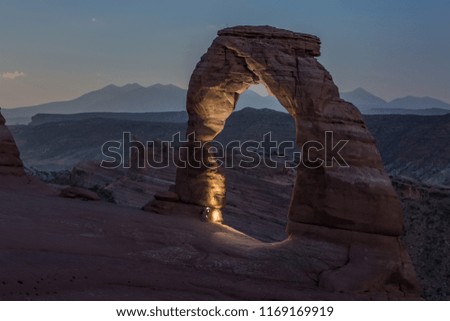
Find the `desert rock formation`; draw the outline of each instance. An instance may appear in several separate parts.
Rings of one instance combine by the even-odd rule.
[[[299,167],[289,215],[289,229],[293,231],[296,224],[309,224],[362,232],[398,236],[402,230],[402,215],[400,203],[385,172],[373,138],[367,129],[359,112],[353,105],[340,99],[338,90],[327,70],[314,58],[320,55],[320,40],[313,36],[264,26],[260,27],[234,27],[219,31],[218,36],[196,67],[190,81],[187,100],[187,110],[189,114],[188,134],[195,133],[195,139],[201,142],[210,142],[221,132],[239,97],[251,84],[263,83],[295,119],[297,129],[296,140],[300,149],[306,142],[315,141],[326,147],[325,132],[330,131],[334,132],[334,141],[348,140],[347,144],[340,153],[349,166],[343,167],[336,164],[323,164],[319,166],[304,161],[304,166]],[[222,208],[225,203],[225,185],[223,176],[217,170],[203,167],[195,168],[179,169],[177,176],[177,192],[183,201],[213,208]],[[323,160],[327,158],[324,149],[315,153],[311,158],[317,157]],[[210,163],[215,162],[204,149],[205,160]],[[189,158],[197,157],[191,145]]]
[[[224,207],[226,194],[225,177],[217,166],[215,157],[209,150],[210,143],[223,130],[226,121],[235,108],[239,96],[253,84],[264,84],[270,93],[275,96],[295,120],[296,128],[296,143],[300,149],[312,141],[320,143],[324,148],[316,148],[297,170],[297,177],[291,201],[287,230],[293,245],[301,246],[312,240],[323,240],[340,266],[318,273],[318,286],[330,291],[418,293],[418,282],[409,257],[399,238],[403,228],[403,216],[400,202],[385,171],[373,137],[367,129],[361,115],[355,106],[341,99],[337,88],[328,72],[315,58],[320,55],[320,41],[317,37],[266,26],[239,26],[221,30],[206,53],[197,65],[191,77],[187,98],[187,111],[189,115],[187,134],[188,140],[185,158],[189,166],[177,170],[175,190],[181,201],[201,206],[216,214],[209,221],[221,222],[220,209]],[[333,147],[339,140],[348,141],[340,153],[346,162],[346,167],[333,161],[329,142],[326,137],[326,132],[333,132]],[[320,164],[310,160],[324,160]]]
[[[20,154],[17,147],[13,137],[8,129],[5,124],[5,120],[0,111],[0,175],[11,175],[20,176],[25,175],[22,162],[20,158]]]
[[[186,212],[181,212],[178,216],[145,214],[138,209],[104,202],[89,202],[59,197],[57,193],[45,190],[40,184],[24,184],[23,178],[6,177],[0,185],[0,259],[2,271],[0,278],[0,300],[291,300],[353,300],[418,298],[410,291],[401,292],[395,283],[398,278],[390,278],[390,288],[373,288],[369,291],[334,291],[329,282],[334,272],[347,262],[347,246],[311,238],[272,243],[263,243],[224,225],[204,223],[186,216]],[[362,260],[360,256],[355,259],[363,268],[373,261]],[[361,247],[355,247],[351,255],[361,255]],[[178,209],[186,210],[181,202]],[[371,269],[380,269],[380,264]],[[386,255],[381,252],[380,259]]]
[[[0,299],[40,298],[53,299],[232,299],[414,299],[419,297],[419,285],[408,254],[398,236],[402,230],[402,214],[399,201],[384,170],[372,137],[355,107],[339,98],[338,91],[329,74],[315,59],[320,53],[320,41],[316,37],[268,27],[236,27],[222,30],[193,73],[187,97],[187,108],[189,115],[188,134],[195,133],[197,141],[204,142],[203,157],[210,167],[178,169],[175,188],[169,193],[156,194],[161,214],[172,211],[174,215],[143,215],[141,211],[118,205],[57,197],[53,191],[46,192],[40,185],[24,184],[15,177],[6,177],[0,186],[0,216],[4,224],[0,225],[0,261],[6,262],[1,281]],[[220,210],[225,204],[225,176],[214,166],[215,159],[207,152],[208,144],[222,129],[240,94],[254,83],[264,83],[296,120],[298,146],[312,140],[324,143],[325,131],[333,131],[336,139],[350,140],[342,153],[349,167],[321,166],[315,169],[299,167],[290,209],[288,226],[289,238],[281,242],[264,243],[222,224],[205,224],[199,220],[199,210],[208,206],[215,215],[211,221],[221,221]],[[18,169],[15,175],[23,175],[23,167],[14,141],[1,118],[1,147],[5,167]],[[193,139],[188,146],[186,157],[193,161],[203,154],[197,155]],[[324,158],[319,149],[315,156]]]

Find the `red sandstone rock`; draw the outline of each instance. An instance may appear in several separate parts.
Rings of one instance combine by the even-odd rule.
[[[190,139],[186,157],[191,162],[201,156],[205,165],[177,169],[176,191],[182,201],[220,210],[225,204],[225,177],[215,166],[215,159],[207,151],[208,144],[223,130],[226,120],[235,108],[239,96],[253,84],[262,83],[280,102],[295,120],[297,130],[296,141],[299,148],[309,141],[319,142],[327,147],[326,132],[333,132],[333,146],[340,140],[347,141],[345,148],[339,150],[347,166],[324,162],[318,166],[305,162],[298,169],[289,212],[289,221],[287,229],[292,241],[290,245],[298,250],[305,249],[310,242],[323,242],[324,247],[310,258],[328,261],[329,267],[316,272],[319,287],[336,292],[373,293],[390,293],[394,296],[418,292],[419,284],[409,257],[399,237],[403,229],[403,216],[400,202],[385,171],[373,137],[367,129],[361,115],[356,107],[340,98],[338,89],[329,73],[315,58],[320,55],[320,40],[316,37],[266,26],[258,27],[241,26],[221,30],[206,53],[197,65],[190,79],[187,100],[187,109],[189,116],[187,135]],[[312,154],[313,158],[327,160],[325,148]],[[196,149],[193,136],[198,141],[206,143],[203,151]]]
[[[33,288],[35,296],[45,292],[48,298],[153,298],[180,298],[180,293],[188,293],[190,299],[200,299],[203,287],[208,299],[212,293],[218,298],[277,299],[319,299],[333,298],[400,299],[417,298],[419,286],[408,255],[398,237],[403,222],[398,199],[383,168],[372,138],[355,107],[339,99],[337,88],[326,70],[313,58],[319,54],[319,40],[314,37],[268,27],[237,27],[223,30],[197,66],[190,83],[187,107],[190,116],[188,133],[195,132],[201,141],[209,142],[221,131],[239,96],[250,84],[262,82],[271,90],[296,120],[298,146],[309,140],[323,141],[325,131],[333,131],[338,139],[349,139],[348,148],[342,152],[350,167],[320,167],[314,170],[299,167],[289,218],[289,240],[275,244],[264,244],[220,224],[204,224],[196,220],[188,220],[185,216],[196,215],[206,206],[216,209],[222,207],[225,201],[225,177],[214,168],[178,170],[176,191],[181,200],[198,206],[156,199],[151,206],[164,212],[170,211],[179,217],[140,215],[132,210],[100,202],[86,205],[43,194],[39,188],[28,192],[22,181],[15,191],[0,185],[0,212],[5,223],[1,225],[3,274],[7,287],[0,295],[4,299],[21,298]],[[3,155],[0,159],[0,170],[23,169],[9,133],[2,130]],[[91,191],[69,188],[61,193],[66,196],[98,199]],[[51,276],[55,284],[43,284],[38,293],[36,282],[38,275],[41,281]],[[205,160],[213,165],[215,161],[206,153]],[[1,116],[0,128],[6,128]],[[31,257],[36,264],[27,264]],[[124,295],[124,287],[131,292]]]
[[[338,89],[326,69],[314,58],[320,54],[320,41],[317,37],[264,26],[258,27],[242,26],[220,30],[219,35],[197,65],[191,77],[187,99],[187,110],[189,114],[188,134],[195,133],[197,140],[204,142],[212,141],[222,130],[229,115],[233,112],[238,98],[250,85],[260,83],[265,85],[295,119],[297,128],[297,143],[300,148],[307,141],[317,141],[325,145],[325,132],[330,131],[334,132],[334,140],[349,140],[341,154],[350,167],[328,166],[323,165],[315,169],[299,166],[289,216],[291,222],[311,224],[356,231],[396,236],[400,235],[403,227],[401,206],[383,166],[372,136],[366,128],[360,113],[353,105],[340,99]],[[225,178],[216,168],[185,168],[177,171],[176,191],[182,201],[217,208],[223,207],[225,203]],[[204,159],[212,165],[215,161],[205,152]],[[320,151],[316,156],[325,159],[324,151]],[[188,158],[195,158],[192,146]]]
[[[62,188],[60,195],[61,197],[70,198],[76,198],[86,200],[96,201],[100,200],[100,197],[94,192],[83,188],[77,187],[68,187],[63,189]]]
[[[175,192],[167,191],[160,191],[155,194],[155,199],[163,201],[175,202],[179,201],[178,193],[177,195]]]
[[[9,130],[6,126],[4,117],[0,114],[0,175],[8,175],[21,176],[25,175],[22,162],[20,158],[20,154],[15,143],[14,139]]]
[[[25,184],[28,177],[5,177],[7,184],[0,184],[0,259],[1,264],[0,300],[291,300],[350,300],[419,299],[417,289],[409,287],[410,279],[400,280],[395,273],[397,263],[384,269],[377,286],[374,277],[381,269],[386,256],[385,244],[372,244],[356,237],[350,238],[335,234],[331,237],[309,234],[274,243],[264,243],[224,225],[203,223],[197,218],[201,207],[177,202],[163,202],[174,204],[173,215],[150,215],[129,207],[103,202],[87,202],[58,197],[42,188],[42,183]],[[357,281],[364,277],[364,268],[371,270],[362,285],[349,279],[353,272]],[[339,283],[341,275],[350,281],[347,285]],[[382,249],[380,256],[384,260],[378,262],[376,249]],[[348,242],[355,244],[354,250],[348,248]],[[348,260],[350,251],[353,258]],[[371,263],[377,263],[372,269]],[[364,260],[366,251],[368,259]]]

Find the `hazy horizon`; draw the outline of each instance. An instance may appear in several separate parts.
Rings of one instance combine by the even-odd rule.
[[[0,51],[0,106],[7,108],[19,107],[72,99],[110,84],[122,86],[128,83],[138,83],[146,87],[155,83],[172,84],[186,89],[193,68],[216,35],[217,30],[228,26],[245,24],[256,25],[266,24],[319,36],[322,41],[322,56],[318,59],[331,73],[341,92],[347,92],[360,87],[387,101],[410,95],[421,97],[427,96],[450,102],[450,71],[447,60],[450,55],[450,21],[446,18],[450,4],[443,0],[436,0],[426,3],[416,0],[391,3],[376,3],[369,1],[304,1],[292,2],[248,1],[244,3],[229,1],[166,1],[162,3],[130,3],[103,0],[81,5],[79,3],[51,0],[39,2],[6,0],[0,3],[0,39],[3,45]]]
[[[47,101],[40,103],[27,106],[6,107],[0,106],[1,108],[6,109],[11,109],[32,107],[38,105],[49,103],[54,103],[74,100],[88,93],[104,89],[106,87],[113,85],[113,86],[122,87],[135,84],[139,85],[145,88],[160,85],[164,86],[168,86],[172,85],[187,91],[187,88],[168,83],[165,84],[161,83],[155,83],[147,86],[137,83],[126,83],[128,84],[121,85],[113,84],[109,84],[100,88],[95,88],[78,96],[73,97],[69,97],[65,99],[57,101]],[[248,90],[259,95],[263,97],[267,97],[270,95],[262,84],[256,85],[251,85]],[[348,93],[361,89],[366,91],[370,94],[374,94],[363,87],[359,87],[349,91],[340,91],[341,94]],[[391,101],[397,99],[405,98],[408,96],[400,97],[396,97],[391,100],[387,100],[382,97],[375,95],[375,96],[384,100],[389,103]],[[428,96],[413,96],[419,98],[435,98]],[[442,100],[444,102],[450,104],[449,102]]]

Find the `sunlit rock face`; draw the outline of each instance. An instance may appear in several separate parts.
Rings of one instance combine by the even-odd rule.
[[[14,139],[9,130],[6,126],[4,117],[0,114],[0,175],[11,175],[20,176],[25,175],[22,162],[20,158],[20,154],[15,143]]]
[[[239,96],[251,85],[261,83],[278,99],[295,120],[297,130],[296,141],[300,149],[306,142],[313,141],[330,146],[325,140],[327,130],[333,132],[333,146],[340,140],[349,140],[340,153],[348,166],[341,166],[325,156],[325,150],[312,149],[311,159],[319,158],[328,162],[321,164],[304,162],[297,170],[297,178],[291,201],[288,229],[290,234],[296,233],[298,224],[308,224],[361,232],[398,236],[402,231],[402,213],[400,204],[389,179],[383,168],[382,162],[372,136],[368,131],[358,110],[351,104],[341,99],[330,74],[315,58],[320,55],[320,41],[318,37],[265,26],[239,26],[221,30],[206,53],[197,65],[191,77],[187,99],[187,108],[189,119],[187,134],[195,134],[195,139],[202,142],[212,141],[224,128],[226,120],[235,108]],[[214,168],[214,159],[204,150],[202,156],[199,150],[193,148],[194,143],[191,138],[187,159],[198,159],[202,157],[209,166],[193,166],[177,171],[176,191],[182,201],[219,209],[225,205],[225,179],[218,169]]]

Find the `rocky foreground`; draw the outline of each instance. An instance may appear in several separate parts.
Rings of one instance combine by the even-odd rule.
[[[418,299],[419,294],[413,268],[401,245],[381,236],[371,236],[364,233],[350,232],[309,228],[297,236],[286,239],[285,231],[288,203],[296,172],[259,168],[253,172],[230,168],[225,173],[228,180],[228,205],[224,210],[225,225],[200,222],[200,208],[182,204],[163,215],[140,210],[158,190],[167,190],[174,181],[175,168],[131,170],[102,170],[93,162],[78,165],[72,172],[53,176],[53,180],[78,188],[45,184],[29,176],[8,174],[1,176],[0,197],[0,258],[2,265],[0,296],[4,300],[21,299],[122,299],[281,299],[290,300],[313,299]],[[427,298],[446,298],[447,288],[441,278],[446,275],[445,261],[443,267],[425,286]],[[408,197],[417,197],[417,191],[406,189]],[[427,273],[433,266],[426,262],[421,272]],[[20,164],[11,162],[10,166],[21,168]],[[105,201],[87,201],[102,197]],[[442,234],[429,233],[440,239]],[[14,143],[9,135],[6,140]]]
[[[285,300],[364,299],[419,299],[417,279],[409,258],[401,244],[396,238],[357,232],[309,227],[283,241],[267,243],[222,224],[205,223],[200,220],[201,207],[179,203],[171,210],[164,211],[165,215],[115,203],[115,194],[126,195],[123,200],[134,200],[136,206],[140,200],[132,195],[151,195],[145,188],[145,174],[136,169],[126,172],[102,171],[92,166],[92,173],[77,169],[69,176],[72,187],[55,187],[25,174],[16,148],[1,148],[3,167],[7,170],[0,177],[0,261],[2,268],[0,279],[0,300],[44,300],[180,300],[281,299]],[[14,141],[1,118],[2,146],[16,147]],[[170,183],[169,175],[166,179],[151,175],[150,180],[160,185]],[[81,186],[84,178],[84,184],[103,181],[92,188],[99,192],[101,196]],[[121,192],[107,187],[112,183],[124,183]],[[100,196],[107,197],[108,202],[99,200]],[[239,197],[234,204],[239,209]],[[272,180],[276,185],[284,181]]]
[[[5,300],[167,300],[171,299],[184,300],[281,299],[285,300],[354,299],[399,299],[418,298],[410,294],[399,292],[396,279],[392,279],[392,291],[363,293],[326,290],[317,286],[322,282],[326,282],[327,275],[342,268],[349,269],[361,268],[362,259],[348,257],[348,245],[305,237],[267,244],[224,225],[205,223],[180,213],[169,216],[147,213],[140,210],[101,201],[95,202],[63,198],[53,189],[29,177],[3,177],[0,189],[0,260],[2,268],[0,279],[0,299]]]
[[[422,286],[422,296],[428,300],[449,299],[448,279],[450,268],[450,261],[447,254],[450,250],[450,240],[447,232],[450,227],[450,189],[422,184],[416,181],[401,177],[393,177],[393,184],[403,203],[406,230],[402,237],[407,247]],[[260,168],[251,170],[243,170],[235,168],[225,170],[228,187],[228,204],[224,209],[225,224],[246,235],[248,239],[263,245],[282,244],[287,237],[285,230],[291,192],[295,175],[294,170]],[[78,165],[70,172],[64,172],[47,176],[51,180],[62,184],[79,186],[96,192],[106,201],[123,206],[139,209],[148,202],[148,196],[156,193],[161,190],[168,190],[175,180],[175,168],[167,168],[163,170],[147,169],[138,171],[112,170],[99,169],[95,162],[86,162]],[[54,185],[55,188],[62,189],[61,185]]]

